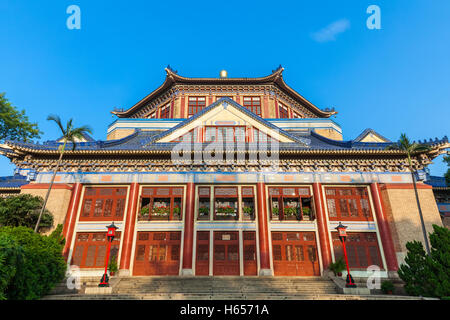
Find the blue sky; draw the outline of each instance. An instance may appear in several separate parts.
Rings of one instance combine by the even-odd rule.
[[[165,78],[164,68],[169,64],[182,75],[192,77],[216,77],[221,69],[227,69],[229,77],[254,77],[267,75],[280,64],[285,68],[284,77],[288,84],[320,108],[335,107],[339,114],[333,119],[343,127],[344,139],[352,139],[369,127],[394,141],[404,132],[412,139],[427,139],[449,135],[450,101],[450,0],[418,1],[397,0],[313,1],[181,1],[48,1],[0,0],[0,89],[14,105],[25,110],[31,120],[37,122],[44,133],[41,140],[56,139],[59,135],[56,125],[45,120],[51,112],[60,115],[63,121],[73,117],[76,125],[91,125],[96,139],[106,139],[106,128],[114,119],[109,112],[115,107],[128,108],[159,86]],[[366,25],[368,6],[374,4],[381,8],[381,30],[369,30]],[[81,10],[81,30],[68,30],[66,8],[77,4]],[[433,175],[441,175],[447,170],[440,156],[430,168]],[[5,157],[0,159],[0,176],[12,174],[13,167]]]

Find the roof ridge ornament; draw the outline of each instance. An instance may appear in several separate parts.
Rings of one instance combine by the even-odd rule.
[[[279,67],[278,67],[274,70],[272,70],[272,74],[273,74],[280,71],[281,69],[281,71],[284,70],[284,69],[280,63]]]
[[[168,69],[171,73],[178,74],[178,71],[173,69],[170,65],[169,63],[168,66],[166,67],[167,71]]]

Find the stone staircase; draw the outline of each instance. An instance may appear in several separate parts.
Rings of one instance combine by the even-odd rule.
[[[111,292],[100,293],[97,289],[99,278],[85,278],[81,281],[82,287],[78,294],[60,293],[55,292],[43,299],[50,300],[70,300],[153,300],[363,300],[376,298],[381,299],[408,299],[413,297],[379,296],[362,296],[338,294],[337,287],[335,283],[329,279],[322,277],[216,277],[114,277],[110,279],[111,288],[107,289]],[[88,290],[91,294],[86,294]]]

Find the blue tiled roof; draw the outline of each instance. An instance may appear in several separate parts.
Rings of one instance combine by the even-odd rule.
[[[440,188],[450,187],[446,184],[445,177],[435,176],[429,176],[430,179],[424,182],[427,184],[433,186],[431,187]]]
[[[18,175],[13,175],[15,176],[10,176],[0,177],[0,188],[20,188],[21,186],[29,183],[27,180],[26,176]]]

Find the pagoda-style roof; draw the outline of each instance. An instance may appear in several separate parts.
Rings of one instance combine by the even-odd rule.
[[[403,151],[393,150],[386,150],[387,146],[394,144],[393,142],[386,143],[358,142],[353,140],[343,141],[339,141],[326,138],[312,131],[306,133],[302,131],[289,131],[289,136],[295,139],[295,142],[279,142],[279,153],[294,154],[325,155],[323,154],[359,155],[363,154],[370,155],[402,155]],[[116,140],[99,140],[92,142],[79,142],[76,149],[72,152],[71,143],[67,144],[65,155],[112,155],[139,154],[143,155],[148,154],[165,154],[170,153],[179,142],[157,142],[166,132],[161,130],[145,131],[136,128],[135,132],[124,138]],[[10,158],[23,156],[27,154],[55,156],[59,155],[58,147],[63,144],[55,140],[43,142],[42,144],[29,142],[15,141],[8,140],[0,148],[0,153]],[[447,137],[442,138],[444,139],[424,142],[431,147],[431,151],[425,152],[434,158],[444,151],[446,148],[450,148],[450,144]],[[241,152],[258,151],[255,147],[257,143],[244,143],[233,151]],[[201,143],[206,146],[211,143]]]
[[[114,111],[110,112],[121,118],[125,118],[130,117],[138,111],[153,99],[157,97],[162,93],[176,84],[207,85],[253,85],[270,84],[275,85],[281,90],[303,105],[318,117],[327,118],[337,113],[336,111],[328,111],[321,110],[285,83],[282,74],[284,68],[280,66],[269,75],[261,77],[251,78],[246,77],[234,78],[192,78],[182,76],[168,66],[165,70],[166,72],[166,78],[162,85],[141,100],[129,109],[124,111]]]

